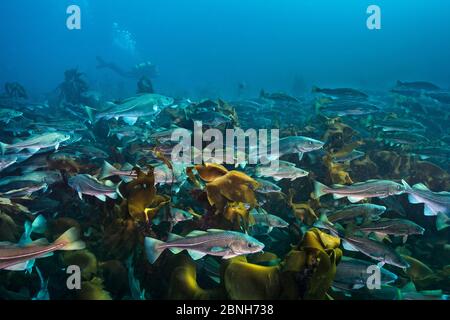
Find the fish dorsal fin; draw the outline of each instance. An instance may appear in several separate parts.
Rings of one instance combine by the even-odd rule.
[[[168,236],[168,241],[173,241],[181,239],[183,239],[183,237],[172,233],[169,233]]]
[[[191,231],[188,235],[185,236],[188,237],[192,237],[201,236],[207,234],[207,232],[205,231],[197,230],[193,230],[195,231]]]
[[[413,188],[420,190],[427,191],[429,191],[428,187],[422,183],[417,183],[419,184],[415,184],[414,183]]]
[[[39,238],[41,239],[38,239],[34,241],[27,245],[28,246],[44,246],[49,244],[48,240],[44,238]]]

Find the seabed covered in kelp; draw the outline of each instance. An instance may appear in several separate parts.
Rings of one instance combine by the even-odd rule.
[[[446,299],[450,289],[450,252],[448,221],[450,189],[449,160],[448,93],[427,83],[398,83],[391,92],[367,94],[353,89],[314,89],[312,94],[296,97],[281,93],[262,93],[259,98],[230,101],[203,99],[196,101],[153,94],[151,87],[139,85],[139,95],[107,104],[98,93],[92,91],[78,70],[69,70],[54,95],[46,101],[30,101],[21,84],[9,83],[0,101],[0,139],[2,147],[0,181],[0,271],[0,299],[366,299]],[[282,170],[239,162],[235,165],[219,165],[214,157],[196,165],[174,162],[170,155],[176,143],[170,139],[173,131],[183,128],[192,132],[196,121],[201,121],[204,129],[279,129]],[[81,290],[68,289],[68,266],[79,266],[81,273]],[[381,276],[378,289],[369,289],[371,283],[367,269],[375,264]],[[199,239],[215,242],[208,247]],[[71,237],[58,238],[68,230]],[[164,242],[173,245],[165,251]],[[186,251],[190,242],[195,250]],[[17,257],[26,251],[25,259]]]

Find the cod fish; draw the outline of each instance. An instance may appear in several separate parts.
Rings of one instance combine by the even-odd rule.
[[[375,260],[379,261],[378,266],[381,267],[385,264],[389,264],[395,266],[405,269],[410,267],[408,262],[404,260],[402,256],[393,249],[383,244],[383,243],[366,238],[350,234],[343,231],[341,225],[331,225],[330,223],[319,220],[314,223],[314,226],[328,230],[335,236],[341,238],[342,244],[344,249],[350,251],[358,251]]]
[[[392,181],[386,180],[379,180],[375,179],[373,180],[368,180],[364,182],[359,182],[348,186],[342,185],[333,185],[333,187],[328,187],[317,181],[313,182],[315,188],[314,192],[315,198],[318,199],[322,196],[328,194],[333,194],[334,198],[337,199],[347,197],[350,202],[354,203],[364,199],[377,197],[380,198],[384,198],[389,196],[401,194],[405,192],[405,187],[402,185]]]
[[[344,249],[351,251],[358,251],[370,257],[375,260],[379,261],[379,265],[380,267],[387,264],[399,267],[404,269],[410,267],[409,263],[404,260],[395,250],[387,246],[382,243],[366,238],[350,235],[346,235],[342,240]]]
[[[201,259],[206,255],[220,256],[224,259],[227,259],[242,255],[259,252],[263,250],[264,244],[246,234],[238,232],[210,229],[206,231],[193,231],[184,238],[173,234],[169,234],[168,242],[164,242],[150,237],[145,237],[145,248],[147,256],[149,262],[153,264],[164,250],[169,249],[172,253],[176,254],[186,249],[190,256],[195,260]]]
[[[156,116],[164,108],[173,104],[174,100],[172,98],[163,96],[158,94],[144,94],[124,100],[121,104],[110,103],[111,107],[107,110],[101,112],[94,115],[94,109],[87,107],[85,108],[91,122],[96,122],[102,119],[108,120],[113,118],[117,120],[121,118],[129,125],[134,125],[137,121],[139,117],[150,116]]]
[[[70,178],[68,182],[69,186],[75,190],[78,194],[81,200],[83,194],[94,196],[103,202],[106,201],[106,197],[113,199],[117,199],[118,195],[123,198],[118,189],[120,182],[117,186],[108,181],[104,185],[94,177],[90,175],[86,174],[79,174]]]
[[[408,194],[409,202],[415,204],[420,203],[424,203],[424,212],[425,216],[437,216],[436,225],[437,230],[441,230],[450,226],[450,221],[449,217],[450,209],[450,192],[443,191],[441,192],[434,192],[430,190],[422,183],[416,184],[411,187],[406,181],[402,180],[405,189]]]
[[[0,122],[3,122],[7,124],[13,119],[19,117],[20,117],[24,114],[23,113],[12,109],[2,108],[0,108]]]
[[[278,162],[278,166],[257,166],[255,173],[257,177],[270,177],[277,181],[284,179],[290,179],[292,182],[298,178],[307,176],[309,173],[301,168],[297,168],[294,163],[279,160]]]
[[[340,262],[337,266],[333,286],[334,287],[341,290],[351,290],[363,288],[367,285],[367,281],[371,273],[368,273],[368,269],[374,264],[367,261],[352,258],[343,256]],[[397,280],[398,276],[384,268],[380,268],[381,284],[384,285],[392,283]]]
[[[24,140],[18,141],[12,144],[7,144],[0,142],[0,148],[3,155],[8,151],[19,152],[22,150],[27,149],[29,152],[34,153],[40,150],[40,149],[51,148],[58,150],[60,144],[67,140],[68,140],[72,137],[66,133],[51,132],[39,135],[35,135],[31,137]]]
[[[290,137],[281,138],[278,142],[279,146],[279,150],[278,154],[272,155],[269,156],[269,160],[274,160],[279,158],[285,155],[297,153],[300,161],[303,157],[304,153],[305,153],[320,149],[324,146],[324,142],[313,139],[308,137],[300,136],[288,136]],[[269,147],[268,145],[267,150],[272,150],[270,145]]]
[[[79,239],[79,231],[75,228],[71,228],[64,233],[54,242],[50,245],[44,238],[33,241],[33,242],[23,246],[7,242],[0,242],[0,269],[13,270],[17,271],[20,270],[25,270],[28,266],[28,261],[31,260],[46,257],[59,250],[80,250],[85,248],[85,243]]]
[[[424,228],[409,220],[401,219],[382,219],[368,224],[357,227],[356,230],[360,231],[364,233],[374,233],[378,239],[382,239],[389,235],[399,236],[403,236],[403,242],[406,242],[408,235],[423,235],[425,230]]]
[[[359,222],[367,221],[365,220],[374,221],[380,219],[380,215],[386,211],[386,208],[387,207],[373,204],[365,203],[363,204],[355,204],[347,206],[332,212],[331,214],[327,214],[327,220],[332,223],[341,222],[346,222],[350,220],[364,220]]]
[[[18,159],[18,157],[14,155],[7,155],[3,156],[0,156],[0,171],[1,171],[14,164]]]
[[[355,98],[364,99],[368,98],[368,95],[362,92],[355,89],[349,88],[325,88],[313,87],[312,92],[315,93],[320,93],[331,97],[338,98]]]

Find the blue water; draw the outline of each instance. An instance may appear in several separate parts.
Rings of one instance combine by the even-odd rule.
[[[4,0],[0,4],[0,82],[19,81],[34,95],[50,91],[61,81],[63,71],[76,66],[86,73],[93,87],[102,88],[114,85],[118,96],[125,96],[135,91],[135,82],[123,80],[104,70],[97,70],[95,57],[100,56],[125,68],[147,60],[159,66],[160,75],[153,83],[163,93],[199,95],[205,92],[226,96],[234,95],[238,83],[245,82],[251,91],[257,92],[261,89],[290,91],[296,78],[307,91],[313,84],[324,86],[343,85],[384,89],[390,86],[398,79],[414,80],[422,79],[434,82],[445,88],[450,87],[450,2],[443,0],[415,0],[411,1],[361,0],[338,1],[330,0],[261,0],[215,0],[168,0],[131,1],[83,0]],[[113,23],[118,23],[121,28],[129,31],[136,43],[136,49],[132,52],[114,45]],[[73,3],[81,7],[83,29],[70,31],[66,27],[66,8]],[[366,9],[371,4],[379,5],[382,13],[382,30],[368,30],[366,26]]]

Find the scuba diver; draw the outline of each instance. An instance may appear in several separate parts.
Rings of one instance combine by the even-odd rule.
[[[155,78],[158,74],[157,67],[150,62],[144,62],[136,65],[130,70],[124,70],[115,64],[113,63],[108,63],[104,61],[101,57],[97,57],[97,61],[98,63],[97,68],[100,69],[107,68],[111,70],[120,76],[125,78],[129,78],[138,80],[145,76],[150,79]]]

